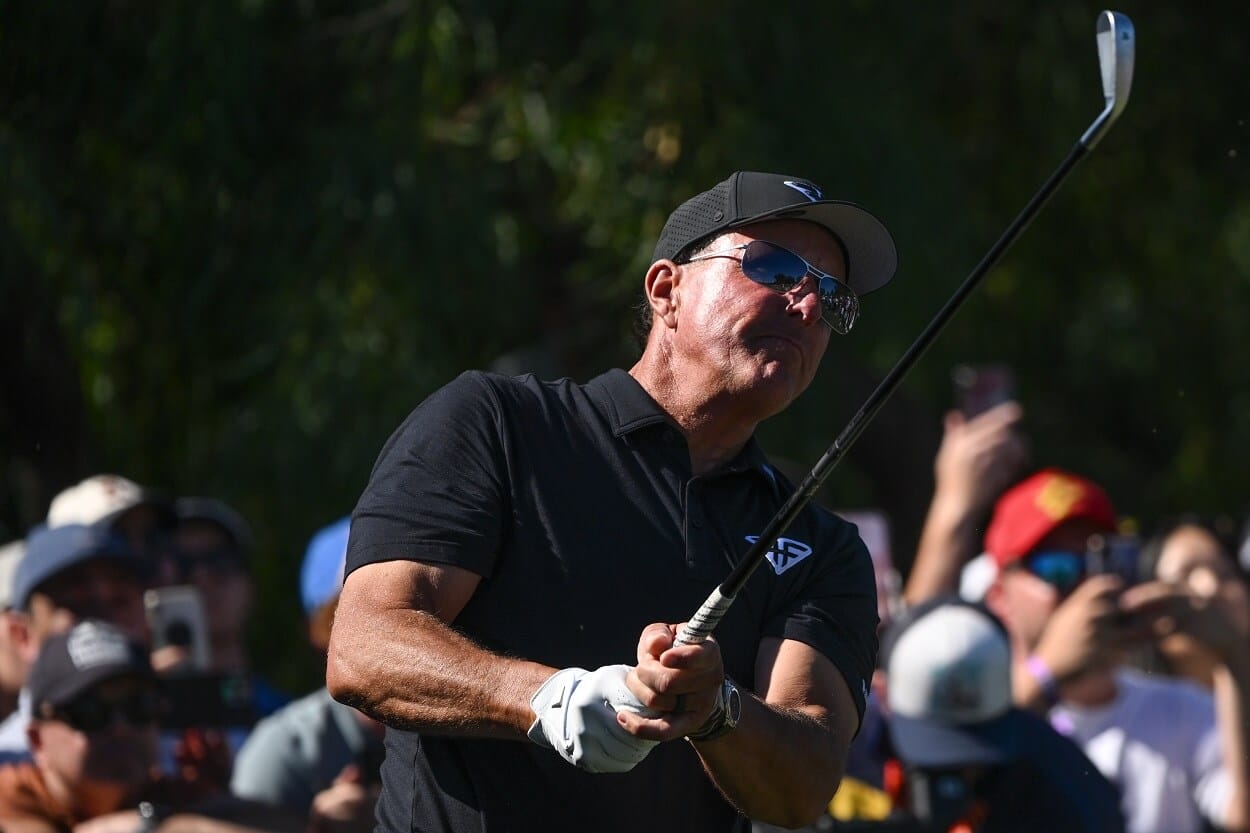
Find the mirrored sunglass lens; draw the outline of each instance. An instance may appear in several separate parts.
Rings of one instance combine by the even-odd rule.
[[[824,313],[822,317],[838,334],[847,334],[856,322],[859,312],[858,299],[849,289],[831,277],[820,278],[819,287],[820,299]]]
[[[806,263],[795,254],[772,244],[762,241],[755,241],[747,245],[742,258],[742,268],[745,275],[753,281],[779,292],[787,292],[803,280],[807,272]]]
[[[1083,559],[1078,554],[1069,552],[1056,552],[1052,553],[1041,553],[1030,559],[1029,566],[1030,571],[1043,580],[1061,590],[1069,589],[1079,582],[1083,576],[1084,570]]]

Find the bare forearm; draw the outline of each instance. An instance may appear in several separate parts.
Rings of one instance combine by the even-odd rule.
[[[973,511],[959,500],[938,497],[931,505],[924,524],[915,559],[904,589],[904,596],[908,604],[915,605],[937,596],[955,592],[958,588],[960,571],[964,565],[977,551],[977,530],[973,526]]]
[[[830,801],[841,779],[850,738],[838,738],[829,726],[802,711],[775,707],[744,694],[741,720],[737,729],[721,737],[695,744],[709,775],[726,797],[743,813],[753,819],[784,827],[797,828],[813,823]]]
[[[1245,651],[1239,651],[1237,656],[1215,671],[1214,692],[1223,760],[1233,786],[1224,828],[1229,831],[1250,831],[1250,762],[1246,759],[1250,750],[1250,658]]]
[[[491,654],[428,612],[408,609],[391,609],[369,613],[366,621],[353,621],[353,612],[339,609],[327,669],[327,684],[334,697],[389,725],[431,733],[521,738],[533,720],[528,698],[554,670],[533,662]]]
[[[161,833],[299,833],[306,827],[302,822],[293,822],[279,826],[271,825],[259,827],[233,821],[226,821],[192,813],[180,813],[169,817],[156,829]]]

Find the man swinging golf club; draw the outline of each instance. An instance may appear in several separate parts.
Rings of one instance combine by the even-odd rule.
[[[668,219],[643,282],[649,327],[643,355],[630,370],[612,370],[584,385],[468,372],[423,402],[387,443],[354,513],[345,582],[332,635],[327,680],[332,694],[389,724],[378,819],[382,830],[688,831],[745,829],[747,816],[794,828],[816,820],[837,788],[849,742],[857,730],[876,650],[876,600],[870,559],[852,526],[815,505],[806,509],[726,618],[715,640],[675,646],[678,627],[793,491],[752,439],[757,424],[787,407],[809,385],[832,335],[850,331],[859,313],[859,296],[885,284],[895,271],[895,247],[886,229],[863,208],[826,198],[814,183],[794,177],[742,171],[683,204]]]

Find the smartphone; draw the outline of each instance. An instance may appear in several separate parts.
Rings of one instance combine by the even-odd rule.
[[[1133,535],[1092,535],[1087,543],[1086,558],[1086,575],[1109,574],[1119,576],[1126,586],[1131,586],[1139,582],[1141,578],[1139,566],[1142,546],[1141,538]]]
[[[968,418],[974,417],[995,406],[1014,399],[1016,395],[1016,384],[1013,371],[1005,364],[998,363],[984,365],[962,364],[955,367],[952,371],[952,381],[956,406]]]
[[[251,684],[246,676],[235,673],[193,672],[175,672],[160,678],[161,711],[159,724],[164,729],[208,728],[219,729],[253,726],[257,719],[254,708]]]
[[[144,594],[145,609],[154,651],[171,646],[183,649],[188,654],[188,669],[194,671],[206,671],[210,664],[209,636],[203,603],[198,590],[191,585],[176,585],[149,589]]]

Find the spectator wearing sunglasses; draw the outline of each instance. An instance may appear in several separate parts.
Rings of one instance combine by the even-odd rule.
[[[1045,469],[1011,488],[997,502],[985,539],[1000,571],[985,600],[1012,635],[1013,691],[1018,704],[1050,715],[1052,723],[1078,743],[1103,774],[1119,787],[1130,833],[1197,833],[1208,823],[1228,832],[1250,830],[1250,719],[1250,647],[1214,606],[1184,586],[1156,580],[1132,585],[1124,574],[1089,572],[1095,545],[1116,530],[1116,513],[1104,490],[1087,479],[1058,469]],[[1125,665],[1129,649],[1182,633],[1203,644],[1219,660],[1214,694],[1175,679],[1138,674]]]
[[[253,698],[253,708],[257,717],[268,716],[290,700],[253,669],[248,650],[248,631],[255,601],[255,586],[248,561],[255,547],[251,528],[240,514],[220,500],[202,497],[184,497],[176,500],[174,506],[177,519],[171,533],[161,568],[161,584],[188,584],[198,591],[206,617],[209,642],[209,671],[246,676]]]
[[[81,619],[92,618],[109,622],[135,640],[146,641],[148,633],[141,594],[151,565],[105,523],[89,526],[73,524],[52,528],[42,527],[33,530],[26,540],[26,550],[15,569],[10,608],[2,614],[16,652],[29,670],[47,638],[65,632]],[[19,707],[0,724],[0,760],[25,758],[29,755],[26,727],[30,714],[30,699],[25,692],[19,696]]]
[[[34,713],[27,729],[34,760],[0,766],[0,827],[7,831],[72,831],[88,820],[100,831],[194,830],[203,833],[243,833],[254,823],[275,830],[298,830],[295,822],[265,808],[213,793],[192,777],[168,778],[156,774],[158,720],[160,712],[159,685],[148,660],[146,648],[109,624],[88,619],[47,640],[31,670],[29,684]]]
[[[644,347],[632,369],[614,369],[584,384],[469,372],[425,399],[386,444],[352,516],[346,575],[332,630],[327,679],[332,695],[388,724],[377,828],[384,831],[668,831],[744,829],[747,817],[792,828],[814,822],[836,790],[865,707],[876,648],[877,606],[871,559],[852,525],[814,504],[805,507],[721,623],[712,641],[677,646],[676,631],[720,584],[733,563],[795,491],[753,439],[757,424],[787,408],[810,384],[832,337],[851,331],[860,312],[860,297],[890,281],[897,263],[892,238],[877,219],[854,204],[829,199],[807,179],[741,171],[682,204],[668,217],[643,280]]]

